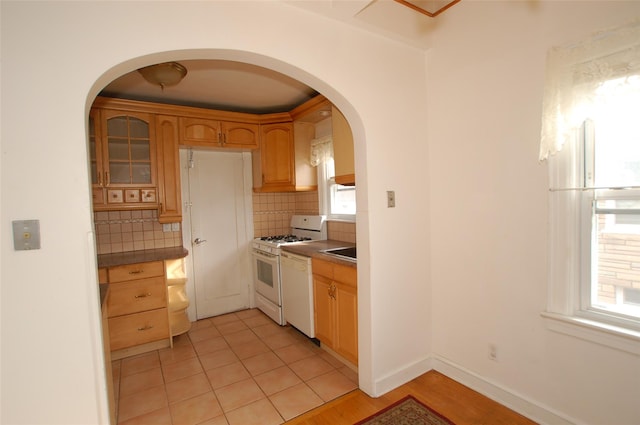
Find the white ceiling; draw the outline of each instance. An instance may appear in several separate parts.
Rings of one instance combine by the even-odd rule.
[[[179,84],[162,89],[149,83],[136,71],[123,75],[105,87],[101,94],[105,96],[202,107],[240,112],[267,113],[289,111],[318,94],[312,88],[275,71],[244,63],[216,60],[187,60],[179,62],[187,68],[187,75]],[[447,12],[432,18],[392,0],[285,0],[286,4],[341,21],[346,23],[420,49],[428,49],[429,34],[438,22],[446,18]],[[431,2],[440,6],[449,2],[443,0]]]

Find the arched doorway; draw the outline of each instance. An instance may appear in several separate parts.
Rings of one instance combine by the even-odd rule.
[[[320,89],[319,91],[321,92]],[[329,89],[328,91],[330,91]],[[173,59],[173,58],[172,57],[172,59]],[[166,59],[165,58],[165,60],[166,60]]]

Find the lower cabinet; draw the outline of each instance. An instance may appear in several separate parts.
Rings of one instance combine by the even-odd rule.
[[[163,261],[150,262],[130,264],[108,268],[108,278],[110,286],[110,293],[107,303],[109,340],[113,360],[151,350],[171,346],[165,272],[165,266]]]
[[[357,286],[357,273],[355,268],[318,259],[312,257],[312,264],[314,288],[314,313],[316,338],[320,340],[324,345],[355,365],[358,363]]]
[[[122,316],[112,317],[109,319],[110,341],[111,350],[116,351],[125,348],[139,345],[168,338],[169,334],[168,312],[166,307]]]

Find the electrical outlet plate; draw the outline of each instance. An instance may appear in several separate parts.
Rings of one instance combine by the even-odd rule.
[[[497,361],[497,348],[495,344],[489,344],[488,351],[488,356],[490,360]]]
[[[388,208],[391,208],[395,207],[395,191],[387,191],[387,204]]]
[[[18,220],[12,221],[13,231],[14,247],[15,251],[40,249],[40,231],[39,220]]]

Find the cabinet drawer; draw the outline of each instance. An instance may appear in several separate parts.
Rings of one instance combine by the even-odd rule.
[[[164,263],[161,261],[156,261],[154,262],[138,263],[114,267],[109,268],[109,282],[113,283],[141,279],[152,277],[164,276]]]
[[[167,299],[167,292],[164,277],[150,278],[127,282],[123,282],[112,284],[110,290],[111,292],[108,305],[108,313],[109,317],[113,317],[123,315],[166,307]]]
[[[333,268],[333,264],[330,262],[313,258],[312,259],[312,268],[313,274],[316,274],[332,279],[334,278]]]
[[[334,268],[333,268],[335,280],[352,287],[357,287],[357,269],[353,267],[346,266],[339,264],[334,264]]]
[[[121,349],[167,338],[169,338],[169,333],[168,314],[165,308],[127,315],[109,318],[108,323],[110,335],[110,345],[112,352]]]

